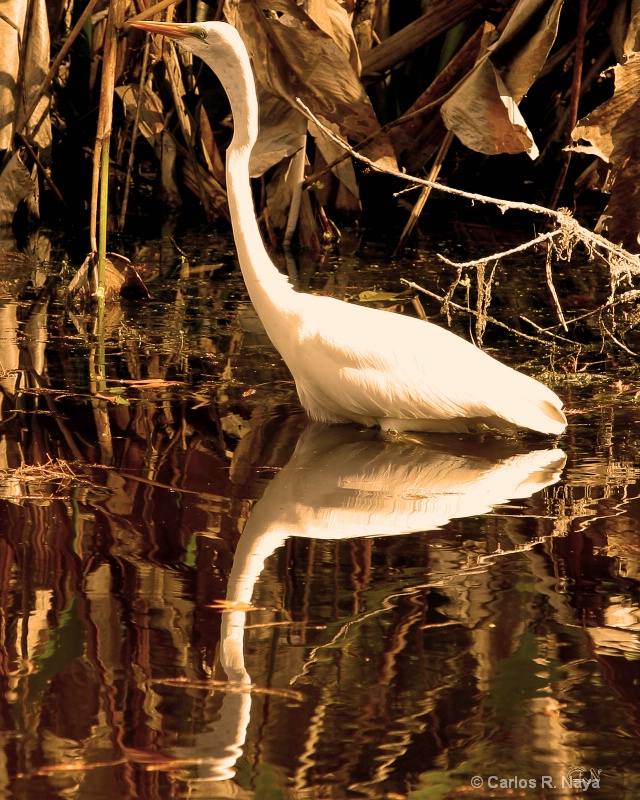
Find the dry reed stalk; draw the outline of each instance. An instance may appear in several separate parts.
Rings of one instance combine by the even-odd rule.
[[[101,261],[103,272],[105,262],[107,217],[106,212],[108,183],[109,151],[109,143],[112,129],[117,47],[117,35],[124,22],[125,6],[124,0],[113,0],[109,5],[106,23],[98,120],[94,152],[90,222],[90,247],[93,252],[99,252],[99,269]],[[101,249],[97,240],[99,202],[101,207],[100,239],[103,245]],[[102,258],[99,250],[102,249]]]
[[[576,126],[578,118],[578,108],[581,92],[582,77],[585,45],[585,37],[587,25],[588,0],[580,0],[577,25],[574,60],[574,64],[571,94],[565,137],[567,146],[572,144],[572,132]],[[550,208],[556,208],[566,179],[572,154],[571,150],[564,149],[562,165],[549,204]]]

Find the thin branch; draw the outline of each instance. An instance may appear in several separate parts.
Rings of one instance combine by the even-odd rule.
[[[634,357],[638,358],[638,353],[633,351],[622,342],[618,338],[614,336],[613,332],[610,332],[602,320],[600,320],[602,328],[606,334],[610,337],[613,342],[626,352]]]
[[[35,163],[40,170],[43,177],[62,205],[67,206],[65,199],[51,177],[48,170],[44,166],[30,143],[23,133],[19,133],[19,137]]]
[[[366,164],[373,170],[398,178],[416,185],[425,186],[477,202],[494,205],[504,212],[508,210],[526,210],[552,217],[557,217],[562,213],[542,206],[522,202],[505,200],[465,191],[407,174],[395,169],[377,164],[352,148],[346,141],[325,126],[313,113],[300,98],[296,98],[297,103],[308,118],[312,120],[326,135],[345,150],[349,155]],[[640,259],[638,259],[638,266],[640,269]]]
[[[184,0],[162,0],[149,8],[148,8],[136,15],[128,19],[125,24],[125,27],[129,28],[132,22],[139,22],[147,19],[162,11],[166,8],[179,5]]]
[[[135,148],[140,125],[142,111],[146,98],[148,64],[149,60],[150,37],[146,35],[140,76],[138,99],[136,106],[136,112],[131,136],[131,140],[129,156],[123,196],[118,225],[120,231],[124,231],[129,196],[135,159]]]
[[[436,254],[439,259],[451,266],[459,268],[465,268],[474,266],[483,265],[493,260],[497,260],[528,249],[552,238],[562,233],[561,228],[547,233],[542,234],[534,239],[517,246],[508,250],[486,256],[485,257],[464,262],[453,262],[441,254]]]
[[[423,187],[421,191],[420,195],[413,208],[410,216],[403,230],[393,255],[397,256],[403,249],[406,241],[415,226],[432,190],[430,187]],[[439,175],[444,159],[450,148],[454,135],[452,131],[447,131],[441,143],[428,176],[430,180],[435,181]]]

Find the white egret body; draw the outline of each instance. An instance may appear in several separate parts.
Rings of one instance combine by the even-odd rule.
[[[229,97],[234,119],[234,135],[226,156],[228,202],[240,266],[253,304],[271,340],[292,373],[302,405],[313,420],[333,423],[354,422],[387,430],[469,431],[487,426],[502,429],[522,427],[549,434],[562,434],[567,424],[560,399],[545,385],[504,365],[456,335],[433,324],[376,309],[353,305],[337,299],[296,292],[270,259],[258,228],[250,185],[249,158],[258,134],[258,106],[256,89],[248,53],[236,29],[224,22],[181,24],[139,22],[135,27],[170,37],[205,61],[216,73]]]

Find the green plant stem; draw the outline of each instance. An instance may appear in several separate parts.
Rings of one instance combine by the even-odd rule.
[[[97,350],[96,357],[96,389],[98,393],[105,392],[107,387],[106,376],[106,348],[105,339],[106,335],[105,328],[105,307],[104,296],[98,298],[98,302],[96,332]]]
[[[106,255],[108,220],[109,161],[110,138],[106,137],[102,142],[101,151],[100,178],[99,221],[98,230],[98,280],[97,293],[98,305],[104,309],[106,286]]]

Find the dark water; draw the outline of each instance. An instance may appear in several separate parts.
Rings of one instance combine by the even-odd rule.
[[[91,313],[68,307],[45,266],[19,257],[5,258],[0,306],[1,417],[0,422],[0,798],[410,798],[561,797],[636,798],[640,790],[640,638],[639,571],[640,386],[635,367],[590,349],[576,357],[512,343],[511,357],[539,375],[555,362],[557,388],[572,412],[568,432],[556,442],[525,435],[517,440],[492,437],[386,437],[352,427],[313,427],[299,410],[289,375],[252,316],[229,247],[203,237],[192,243],[183,267],[169,241],[137,251],[153,299],[114,304],[107,314],[106,387],[96,382],[97,349]],[[378,253],[346,245],[341,254],[302,268],[302,285],[349,298],[364,290],[401,288]],[[442,289],[448,278],[427,256],[414,254],[403,266],[405,277]],[[513,282],[498,305],[519,305]]]

